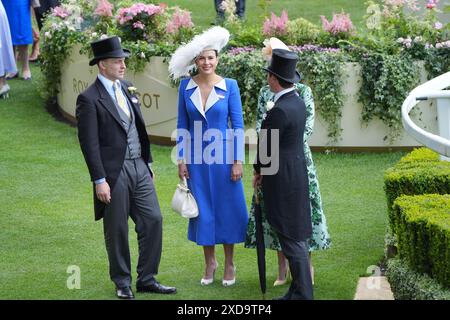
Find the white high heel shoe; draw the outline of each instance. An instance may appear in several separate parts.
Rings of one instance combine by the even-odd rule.
[[[222,281],[222,285],[225,287],[231,286],[235,284],[236,280],[236,267],[234,267],[234,275],[233,279],[229,280],[227,280],[223,279]]]
[[[202,278],[200,282],[200,284],[204,286],[212,284],[214,281],[214,276],[217,269],[219,265],[220,264],[216,263],[216,266],[213,272],[213,274],[212,278]]]
[[[290,272],[289,267],[287,267],[285,278],[284,280],[276,279],[273,285],[274,287],[276,286],[280,286],[285,285],[289,281],[291,277],[291,273]]]

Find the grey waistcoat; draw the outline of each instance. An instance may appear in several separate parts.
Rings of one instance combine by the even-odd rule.
[[[141,147],[139,138],[135,122],[135,115],[129,101],[128,100],[125,95],[124,95],[130,111],[131,113],[131,118],[129,119],[122,109],[116,103],[116,107],[119,113],[121,120],[122,124],[127,132],[127,140],[128,144],[125,156],[125,159],[135,159],[141,157]]]

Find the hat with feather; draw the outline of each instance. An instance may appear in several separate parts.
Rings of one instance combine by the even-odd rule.
[[[206,50],[213,50],[220,52],[225,47],[229,40],[230,36],[229,31],[224,28],[219,26],[215,26],[196,36],[188,43],[179,47],[173,54],[169,63],[169,74],[173,79],[177,79],[183,76],[189,76],[189,73],[194,69],[196,57]]]

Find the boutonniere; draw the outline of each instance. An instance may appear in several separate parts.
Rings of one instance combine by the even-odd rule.
[[[272,101],[268,101],[266,105],[266,111],[270,111],[274,106],[276,104]]]
[[[133,86],[129,86],[131,87],[128,87],[128,91],[132,94],[136,94],[135,93],[137,90],[137,88]]]

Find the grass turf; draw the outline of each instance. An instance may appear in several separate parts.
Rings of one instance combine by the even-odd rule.
[[[91,187],[88,172],[78,144],[75,128],[54,119],[46,110],[37,88],[41,75],[37,67],[32,67],[33,81],[12,80],[10,99],[0,101],[0,242],[1,254],[0,267],[1,299],[115,299],[113,283],[109,280],[107,259],[101,222],[94,222]],[[353,299],[358,278],[371,265],[377,264],[383,255],[383,240],[387,221],[385,196],[383,190],[383,172],[400,159],[402,152],[377,154],[334,154],[314,153],[327,220],[333,244],[331,249],[312,254],[315,271],[315,299]],[[177,180],[176,166],[170,162],[171,147],[152,146],[157,176],[156,186],[164,219],[163,226],[163,253],[158,278],[163,284],[177,286],[179,294],[167,296],[146,294],[137,294],[137,299],[260,299],[255,250],[243,248],[242,244],[236,245],[235,260],[237,268],[237,285],[224,289],[219,281],[205,288],[199,284],[203,271],[203,249],[188,241],[186,234],[187,221],[170,211],[170,202]],[[276,252],[267,252],[267,298],[282,295],[287,287],[271,287],[277,273]],[[66,285],[69,275],[67,267],[77,265],[81,271],[81,290],[69,290]],[[136,267],[137,247],[133,221],[129,222],[133,272]],[[251,198],[251,166],[246,164],[244,182],[248,206]],[[218,259],[221,265],[215,279],[220,280],[223,273],[223,249],[217,246]]]

